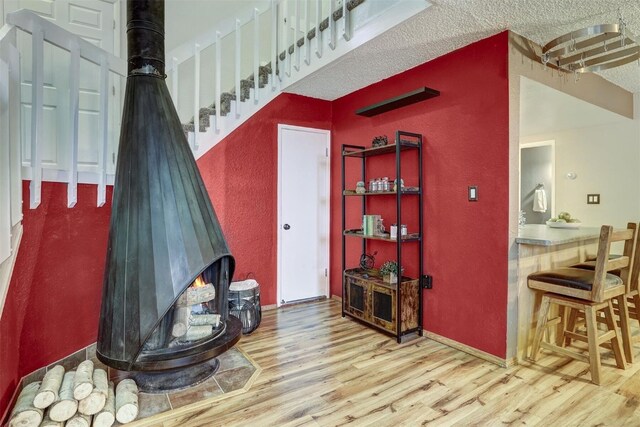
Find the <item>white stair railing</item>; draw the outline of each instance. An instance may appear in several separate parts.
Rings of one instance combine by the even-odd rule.
[[[44,101],[44,43],[49,43],[70,52],[68,118],[71,140],[69,154],[69,169],[66,173],[68,189],[68,206],[73,208],[77,199],[78,171],[78,133],[80,64],[82,60],[89,61],[100,66],[100,134],[96,139],[99,150],[98,207],[106,202],[106,173],[108,140],[109,72],[123,77],[126,72],[126,62],[116,57],[29,11],[22,10],[6,15],[6,23],[0,30],[0,310],[1,314],[22,234],[22,186],[23,174],[21,110],[22,88],[18,42],[18,30],[31,34],[32,48],[31,108],[30,169],[30,206],[33,210],[40,204],[43,173],[42,154],[44,138],[52,140],[52,135],[44,135],[43,117]]]
[[[22,216],[21,160],[20,145],[20,92],[19,55],[16,44],[16,28],[12,25],[8,24],[0,28],[0,307],[2,307],[10,270],[7,266],[10,257],[14,256],[16,252]]]
[[[44,102],[43,96],[44,84],[44,44],[48,43],[70,53],[68,102],[69,106],[66,126],[71,130],[69,164],[63,181],[68,183],[68,206],[73,207],[77,201],[78,169],[78,133],[80,85],[80,61],[88,61],[100,67],[99,80],[99,109],[98,118],[100,125],[96,141],[98,157],[98,183],[97,206],[103,206],[106,200],[108,151],[109,107],[109,86],[110,72],[119,78],[126,76],[126,62],[119,58],[28,10],[20,10],[7,15],[6,22],[15,29],[31,34],[32,48],[32,81],[30,157],[30,207],[34,210],[41,202],[41,185],[43,177],[42,151],[45,137],[43,120]],[[19,145],[19,141],[11,140],[10,145]],[[117,106],[117,114],[120,115],[121,107]]]
[[[340,4],[335,0],[269,0],[258,7],[241,11],[232,19],[219,23],[209,31],[167,53],[167,72],[173,100],[182,122],[187,124],[193,116],[193,129],[189,130],[189,142],[195,156],[199,157],[289,86],[369,40],[430,6],[426,0],[342,0]],[[202,132],[200,124],[201,111],[205,116],[211,103],[215,109]],[[261,67],[270,65],[269,81],[260,83]],[[248,93],[242,83],[252,74],[253,82]],[[186,83],[180,80],[180,75],[194,75],[194,81]],[[213,62],[205,61],[205,51],[212,52]],[[224,98],[234,99],[228,107]],[[194,66],[194,72],[184,72]],[[214,84],[203,84],[206,79]],[[229,46],[233,46],[233,52],[228,52]]]

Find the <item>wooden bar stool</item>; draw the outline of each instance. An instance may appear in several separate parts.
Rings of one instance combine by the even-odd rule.
[[[531,358],[535,361],[539,358],[540,349],[544,348],[589,363],[593,383],[600,384],[601,368],[599,346],[609,341],[616,360],[616,364],[619,368],[626,369],[626,363],[623,355],[620,335],[614,317],[612,299],[625,295],[626,285],[621,277],[628,277],[633,261],[631,254],[624,254],[620,258],[610,259],[611,244],[620,241],[631,241],[631,245],[625,244],[625,248],[635,246],[637,235],[637,229],[614,231],[613,227],[605,225],[601,229],[597,255],[594,270],[567,267],[534,273],[528,276],[528,287],[534,290],[543,292],[531,354]],[[585,312],[586,335],[562,328],[561,341],[568,337],[574,340],[585,341],[588,345],[588,357],[582,354],[558,345],[543,341],[544,333],[549,326],[558,324],[559,318],[548,319],[551,304]],[[599,312],[603,313],[608,330],[600,334],[597,327],[597,317]],[[620,277],[606,272],[619,268],[622,273]]]
[[[634,356],[632,348],[633,339],[630,328],[630,319],[635,319],[640,327],[640,295],[639,291],[640,269],[640,238],[636,238],[635,244],[631,241],[626,241],[622,256],[628,256],[631,260],[630,270],[625,270],[615,269],[607,272],[620,277],[624,281],[626,288],[625,295],[616,297],[612,300],[614,312],[618,317],[621,330],[626,361],[629,363],[634,363]],[[567,325],[567,330],[574,332],[578,319],[584,318],[584,314],[580,312],[572,310],[568,318]],[[571,266],[571,267],[595,271],[596,259],[588,259],[584,262],[580,263]],[[627,229],[636,230],[640,235],[640,224],[632,223],[627,223]],[[610,261],[621,257],[621,255],[610,255]],[[567,337],[565,341],[565,346],[570,344],[571,338]]]

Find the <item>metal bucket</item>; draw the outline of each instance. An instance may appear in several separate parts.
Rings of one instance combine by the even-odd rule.
[[[229,294],[228,298],[229,304],[229,314],[235,316],[242,322],[242,334],[250,334],[258,327],[261,321],[261,315],[260,294],[259,285],[256,280],[248,279],[247,280],[231,283],[229,289]]]

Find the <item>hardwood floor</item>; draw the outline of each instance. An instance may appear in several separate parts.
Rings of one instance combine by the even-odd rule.
[[[339,425],[372,426],[457,425],[499,425],[510,424],[552,426],[623,425],[640,426],[640,362],[626,370],[615,369],[613,357],[603,355],[602,385],[598,387],[590,382],[588,364],[544,353],[538,364],[527,363],[505,369],[425,338],[398,345],[393,339],[340,316],[340,303],[332,300],[306,304],[265,312],[261,327],[252,335],[241,339],[240,346],[264,369],[247,393],[217,402],[210,407],[164,421],[163,427],[222,426],[330,426]]]

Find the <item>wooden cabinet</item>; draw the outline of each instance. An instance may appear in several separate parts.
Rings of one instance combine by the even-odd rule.
[[[342,230],[343,314],[357,319],[380,330],[394,335],[399,343],[404,335],[412,333],[422,334],[422,304],[423,252],[423,191],[422,168],[422,135],[397,130],[395,142],[384,146],[368,148],[356,145],[342,145]],[[360,199],[362,216],[368,213],[368,201],[372,197],[386,198],[384,203],[395,203],[396,215],[387,224],[393,220],[397,224],[403,224],[402,207],[403,199],[413,199],[412,203],[417,203],[418,218],[411,222],[418,227],[397,238],[393,238],[388,234],[369,235],[362,229],[346,229],[346,201]],[[371,179],[376,174],[367,175],[370,171],[366,161],[373,156],[386,156],[395,167],[395,177],[409,178],[401,175],[401,164],[406,161],[417,161],[417,167],[411,169],[418,176],[413,176],[411,182],[417,182],[417,187],[385,188],[384,191],[372,191],[358,192],[353,188],[345,188],[345,175],[346,159],[352,158],[359,159],[361,180]],[[362,254],[368,253],[368,242],[376,241],[395,246],[396,255],[395,260],[402,270],[406,266],[410,266],[411,272],[416,273],[414,278],[403,276],[398,285],[384,282],[376,269],[355,268],[346,265],[346,248],[345,239],[357,238],[362,240]],[[403,257],[403,245],[418,245],[417,258],[408,263]],[[410,154],[400,156],[405,151],[414,152],[413,159]]]
[[[344,309],[350,315],[360,320],[383,329],[395,335],[402,335],[408,331],[415,329],[418,325],[419,287],[417,279],[411,279],[403,276],[400,287],[403,296],[400,308],[400,331],[398,331],[397,312],[397,284],[385,283],[375,270],[352,269],[344,271],[345,297]]]

